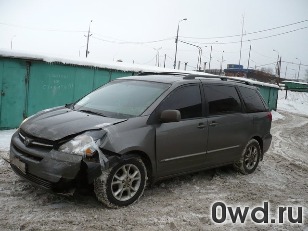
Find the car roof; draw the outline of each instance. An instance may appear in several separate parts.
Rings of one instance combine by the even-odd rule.
[[[137,80],[146,81],[155,82],[168,83],[172,83],[180,81],[183,81],[183,78],[185,75],[149,75],[136,75],[138,76],[134,76],[124,77],[119,80]]]
[[[233,79],[229,79],[223,76],[219,76],[197,75],[188,75],[184,73],[178,73],[174,74],[150,74],[131,76],[127,77],[123,77],[116,80],[134,80],[143,81],[154,82],[167,83],[172,84],[176,82],[179,83],[183,82],[187,83],[200,82],[200,81],[204,83],[215,83],[231,85],[248,85],[253,86],[248,82],[242,81],[238,81]]]

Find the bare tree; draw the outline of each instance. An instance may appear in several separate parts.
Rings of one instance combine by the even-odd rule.
[[[262,67],[260,70],[264,72],[269,74],[273,74],[273,69],[269,67]]]

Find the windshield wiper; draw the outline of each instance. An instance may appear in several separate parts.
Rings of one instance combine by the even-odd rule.
[[[82,110],[77,110],[79,111],[91,114],[98,115],[105,117],[107,117],[103,114],[98,112],[95,112],[90,110],[80,109]]]

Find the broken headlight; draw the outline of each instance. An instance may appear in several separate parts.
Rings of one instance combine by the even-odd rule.
[[[94,154],[98,149],[98,143],[99,139],[95,139],[91,136],[89,134],[85,133],[77,136],[71,140],[65,143],[59,147],[59,151],[67,153],[81,155],[86,157],[90,157],[94,155]]]

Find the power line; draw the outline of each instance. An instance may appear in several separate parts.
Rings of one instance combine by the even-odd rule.
[[[247,35],[259,33],[273,30],[290,26],[302,23],[307,22],[308,20],[303,20],[301,21],[300,21],[293,23],[281,26],[273,27],[274,28],[265,29],[257,31],[247,33],[244,35]],[[241,34],[238,34],[234,35],[221,36],[213,37],[209,37],[203,38],[193,37],[179,36],[183,38],[196,39],[204,40],[217,39],[225,38],[240,37],[241,35]]]
[[[121,41],[109,40],[105,39],[94,36],[93,37],[93,38],[98,40],[111,43],[122,44],[135,44],[140,45],[144,44],[155,43],[165,41],[173,40],[174,38],[175,37],[171,37],[158,40],[148,41],[142,41],[144,42],[138,41],[139,42],[133,41],[123,41],[119,42]]]
[[[4,23],[0,22],[1,25],[16,27],[22,28],[25,29],[34,30],[45,31],[49,31],[54,32],[52,31],[61,32],[78,33],[83,33],[88,31],[74,30],[69,30],[55,29],[51,29],[37,28],[24,26],[12,24]]]
[[[278,63],[276,62],[271,62],[273,63],[264,64],[256,66],[257,67],[267,66],[272,65]]]
[[[287,34],[301,30],[307,29],[308,27],[307,25],[306,27],[304,27],[296,29],[281,33],[268,36],[252,39],[244,40],[242,42],[247,42],[260,40],[269,38],[276,37],[282,35]],[[218,44],[216,45],[232,44],[239,43],[242,41],[233,41],[231,42],[216,42],[212,43],[202,42],[204,43],[196,42],[191,42],[193,43],[202,44],[213,45]]]

